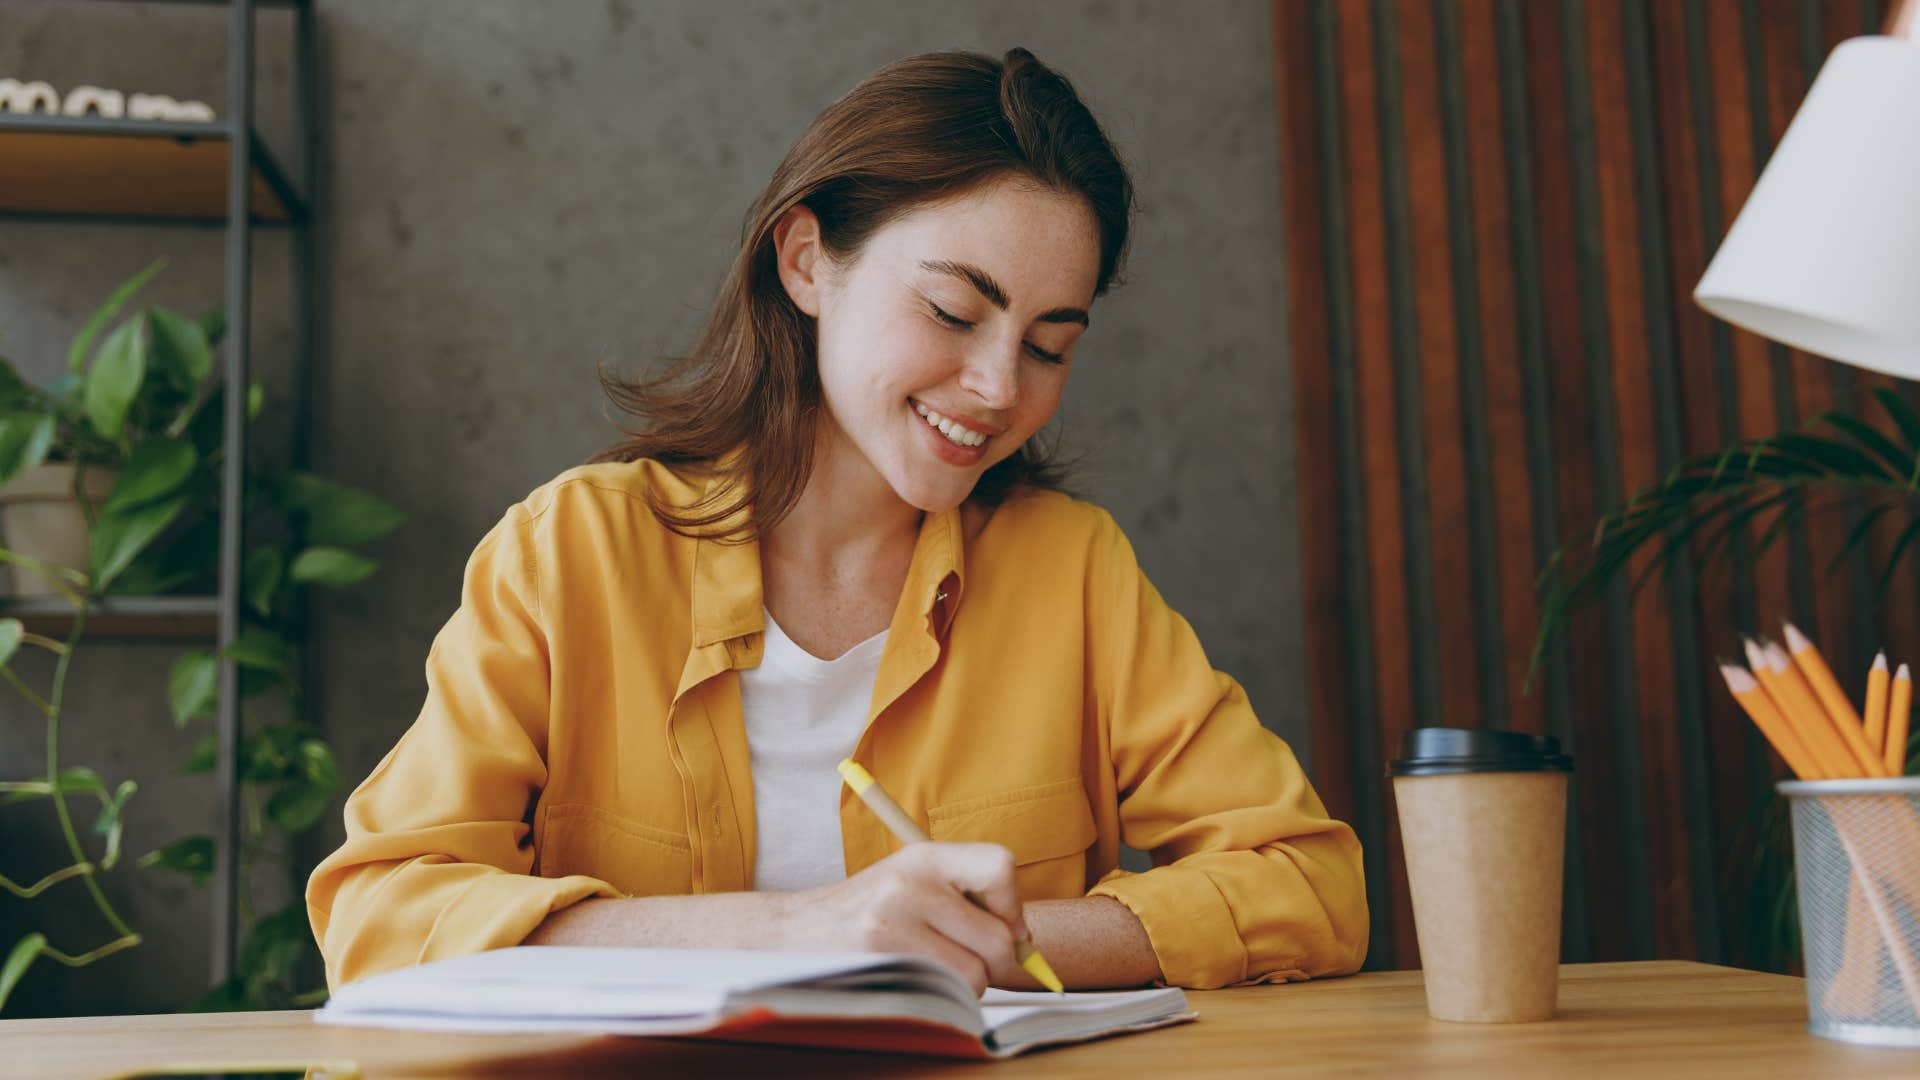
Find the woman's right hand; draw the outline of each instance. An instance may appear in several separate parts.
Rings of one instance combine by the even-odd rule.
[[[996,980],[1018,970],[1015,941],[1027,934],[1014,877],[1012,853],[996,843],[912,843],[841,882],[788,894],[776,894],[777,940],[786,948],[910,953],[933,957],[951,967],[979,993]],[[985,910],[971,902],[964,894],[969,892],[983,900]]]

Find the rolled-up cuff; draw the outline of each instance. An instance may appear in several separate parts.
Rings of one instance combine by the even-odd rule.
[[[475,879],[441,911],[421,948],[419,963],[518,945],[551,914],[588,898],[623,896],[616,888],[602,881],[583,875],[549,878],[507,873],[489,873]]]
[[[1125,905],[1141,921],[1159,961],[1162,984],[1209,990],[1245,980],[1249,960],[1229,905],[1205,872],[1170,864],[1141,873],[1114,870],[1088,891],[1088,895],[1108,895]]]

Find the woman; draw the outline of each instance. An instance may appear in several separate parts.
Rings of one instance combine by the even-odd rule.
[[[307,904],[334,985],[410,963],[521,943],[825,948],[927,953],[975,985],[1032,986],[1015,959],[1015,935],[1028,932],[1068,986],[1221,985],[1355,971],[1364,956],[1367,924],[1358,845],[1349,827],[1328,818],[1288,747],[1258,725],[1238,684],[1210,667],[1190,627],[1151,588],[1110,516],[1064,494],[1032,438],[1056,410],[1078,338],[1121,263],[1131,211],[1131,182],[1100,128],[1064,79],[1018,48],[1001,61],[958,52],[914,57],[878,71],[821,114],[795,144],[750,213],[744,242],[697,348],[663,378],[608,389],[639,422],[630,440],[533,492],[483,539],[468,563],[461,603],[428,656],[429,694],[418,721],[346,803],[347,842],[312,874]],[[838,781],[840,758],[861,761],[936,841],[903,848]],[[1135,874],[1117,868],[1121,842],[1151,851],[1156,868]]]

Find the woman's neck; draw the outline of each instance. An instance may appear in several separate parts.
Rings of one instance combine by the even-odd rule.
[[[904,550],[910,557],[924,513],[903,500],[864,456],[841,440],[821,439],[806,486],[790,511],[761,541],[762,560],[834,578],[846,577],[851,569],[862,565],[885,566],[901,561],[898,553]]]

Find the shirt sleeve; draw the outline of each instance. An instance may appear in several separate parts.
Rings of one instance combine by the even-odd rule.
[[[518,944],[552,912],[589,897],[621,895],[611,885],[586,876],[534,877],[530,813],[546,780],[545,761],[550,669],[547,642],[540,625],[537,576],[528,535],[534,519],[518,505],[479,544],[466,565],[460,606],[436,637],[426,662],[427,697],[415,723],[345,803],[346,843],[321,862],[309,879],[305,900],[332,987],[407,965]]]
[[[1149,852],[1155,866],[1146,872],[1112,871],[1088,892],[1117,898],[1140,919],[1157,954],[1164,982],[1198,989],[1356,972],[1366,956],[1369,926],[1360,845],[1351,827],[1329,817],[1288,744],[1259,724],[1242,689],[1233,679],[1211,667],[1191,626],[1165,603],[1140,569],[1124,533],[1105,514],[1095,543],[1088,599],[1098,700],[1120,796],[1121,835],[1127,844]]]

